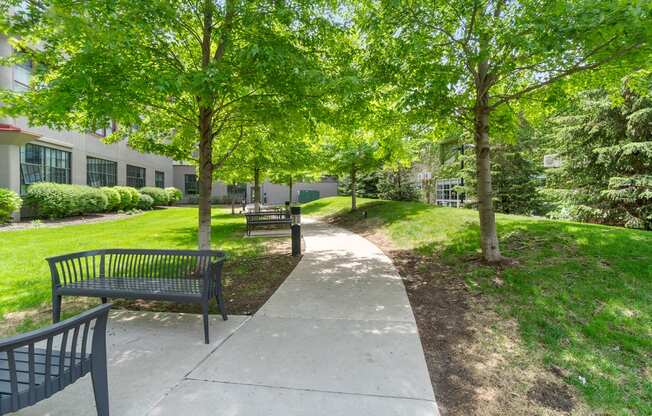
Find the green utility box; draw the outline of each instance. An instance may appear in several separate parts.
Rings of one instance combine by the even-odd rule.
[[[320,198],[320,192],[317,190],[300,190],[299,193],[298,198],[298,202],[303,204]]]

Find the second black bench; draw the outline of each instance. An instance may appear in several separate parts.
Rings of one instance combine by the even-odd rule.
[[[247,235],[250,236],[253,229],[260,226],[281,225],[291,225],[292,222],[290,214],[287,210],[275,210],[271,211],[249,212],[245,213],[247,231]]]

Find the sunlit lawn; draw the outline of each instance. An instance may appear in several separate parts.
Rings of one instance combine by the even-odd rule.
[[[65,226],[57,228],[43,228],[0,232],[0,325],[4,315],[10,312],[18,312],[50,304],[51,297],[51,282],[46,257],[90,249],[109,248],[144,248],[193,249],[197,247],[197,209],[190,207],[156,210],[123,219],[98,223]],[[262,253],[265,248],[262,239],[244,238],[244,219],[239,215],[231,215],[229,210],[213,209],[213,248],[227,251],[231,261],[244,256],[253,256]]]
[[[597,411],[613,414],[652,414],[652,232],[505,215],[498,215],[498,227],[504,255],[516,260],[517,264],[501,271],[502,285],[492,284],[497,269],[477,263],[479,230],[476,212],[471,210],[435,207],[419,203],[362,200],[360,209],[369,212],[366,221],[361,214],[343,214],[372,227],[381,227],[398,247],[433,255],[461,273],[471,287],[495,297],[503,317],[516,319],[523,342],[535,354],[542,354],[545,364],[568,370],[566,380],[584,393],[587,403]],[[318,215],[342,214],[350,208],[350,198],[339,197],[320,200],[304,206],[304,213]]]

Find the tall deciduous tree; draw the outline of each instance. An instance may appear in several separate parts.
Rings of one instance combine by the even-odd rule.
[[[330,173],[349,175],[350,179],[351,210],[357,210],[357,180],[359,175],[378,169],[382,166],[384,158],[378,140],[375,140],[369,131],[360,130],[356,131],[330,129],[323,137],[324,170]]]
[[[280,121],[289,112],[312,106],[326,87],[323,62],[328,58],[327,45],[332,44],[337,19],[327,19],[329,2],[295,0],[262,2],[201,0],[100,1],[36,0],[10,14],[10,4],[19,5],[20,1],[10,0],[1,4],[0,29],[23,55],[11,59],[31,59],[41,64],[28,93],[18,95],[4,90],[0,99],[5,105],[0,111],[13,114],[26,114],[33,124],[93,131],[115,120],[121,128],[112,139],[128,138],[133,147],[197,163],[199,176],[199,249],[210,249],[211,224],[210,201],[213,173],[238,149],[243,129],[271,120]]]
[[[376,75],[387,82],[392,92],[398,90],[403,93],[402,105],[406,112],[419,115],[422,120],[434,123],[447,119],[460,123],[474,134],[482,253],[485,261],[496,262],[501,260],[492,199],[492,185],[490,159],[490,130],[510,118],[515,119],[511,106],[524,104],[523,97],[548,92],[560,91],[562,82],[570,80],[589,81],[588,71],[604,67],[600,77],[620,77],[629,65],[644,65],[650,49],[649,41],[652,37],[649,1],[578,0],[561,0],[539,1],[530,0],[386,1],[370,0],[358,9],[366,40],[370,66],[374,67]],[[554,106],[554,98],[545,103]]]

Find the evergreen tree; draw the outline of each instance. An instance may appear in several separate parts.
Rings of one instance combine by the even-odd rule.
[[[562,161],[561,167],[552,170],[546,187],[557,205],[552,217],[648,229],[652,228],[652,99],[649,93],[643,94],[633,91],[626,82],[618,99],[609,96],[605,91],[595,90],[581,94],[574,108],[552,120],[552,132],[549,138],[551,147],[555,149]]]
[[[413,179],[407,169],[400,167],[395,170],[387,170],[381,174],[380,179],[378,182],[378,196],[383,199],[402,201],[414,201],[419,199],[419,193],[415,186]]]

